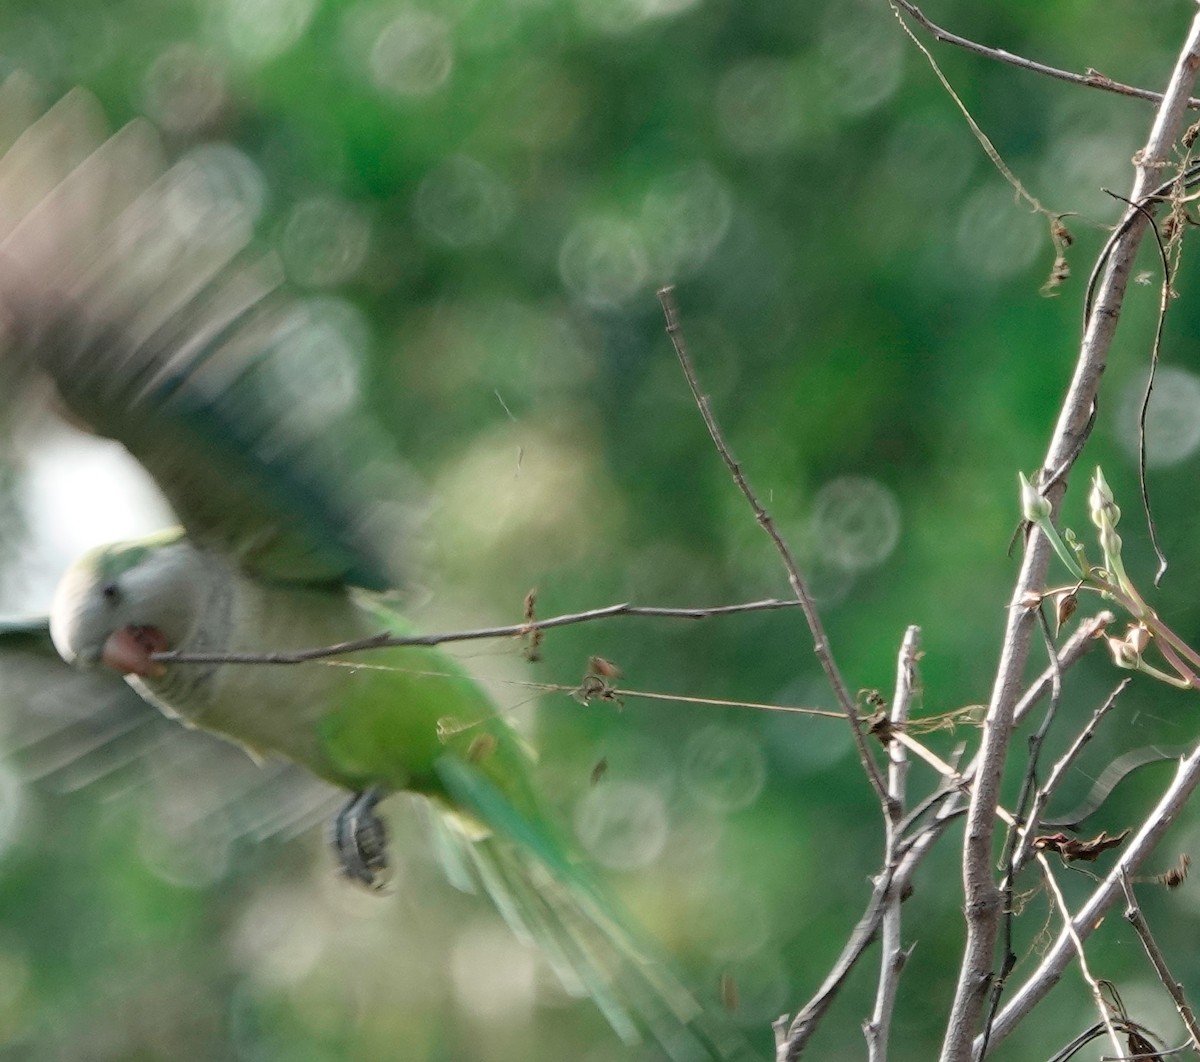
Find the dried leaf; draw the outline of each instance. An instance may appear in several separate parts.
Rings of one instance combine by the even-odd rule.
[[[1109,835],[1105,830],[1090,840],[1074,838],[1064,833],[1038,836],[1034,841],[1034,848],[1040,851],[1055,851],[1065,862],[1078,861],[1094,861],[1105,851],[1119,846],[1131,832],[1128,828],[1117,835]]]

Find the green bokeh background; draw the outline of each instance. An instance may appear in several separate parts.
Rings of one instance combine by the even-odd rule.
[[[1118,207],[1100,188],[1125,192],[1152,108],[938,47],[937,60],[1010,167],[1051,212],[1073,212],[1072,276],[1053,299],[1038,294],[1054,260],[1045,225],[999,176],[883,1],[779,3],[670,0],[431,0],[421,6],[285,0],[7,2],[0,9],[0,69],[32,71],[52,99],[76,83],[95,91],[115,124],[147,112],[179,153],[206,139],[232,143],[263,176],[262,242],[277,245],[302,293],[344,298],[370,326],[360,351],[363,392],[403,451],[428,506],[417,622],[432,630],[516,621],[531,586],[543,616],[613,603],[708,606],[788,593],[783,570],[713,451],[664,334],[654,288],[674,281],[694,360],[734,451],[819,589],[833,650],[851,688],[890,687],[905,625],[923,627],[921,715],[987,702],[1015,561],[1005,553],[1017,519],[1016,471],[1037,468],[1074,360],[1084,279]],[[68,794],[9,782],[0,879],[0,1039],[4,1057],[39,1059],[606,1060],[643,1057],[620,1047],[588,1004],[568,1004],[480,899],[456,894],[439,876],[410,805],[390,803],[400,869],[389,897],[362,897],[334,879],[319,829],[294,840],[240,841],[218,874],[166,873],[144,843],[147,789],[128,780]],[[521,682],[576,685],[593,653],[618,663],[630,690],[833,708],[798,613],[775,612],[696,624],[622,619],[548,634],[541,664],[524,663],[517,645],[476,643],[461,652],[540,745],[545,787],[565,814],[607,787],[632,796],[632,819],[618,824],[610,882],[710,999],[723,976],[738,984],[738,1019],[766,1050],[772,1017],[797,1008],[820,983],[864,905],[880,858],[881,820],[841,724],[802,716],[639,700],[583,706],[564,694],[533,695]],[[1163,86],[1193,5],[1165,0],[980,6],[945,0],[928,14],[964,35],[1063,67]],[[903,1062],[934,1058],[954,985],[963,929],[954,832],[918,873],[904,937],[916,946],[900,988],[892,1057]],[[1066,522],[1086,533],[1084,469],[1102,463],[1122,505],[1130,569],[1147,588],[1152,570],[1137,506],[1128,403],[1145,371],[1158,290],[1154,254],[1144,255],[1152,283],[1133,285],[1101,398],[1099,422],[1067,501]],[[1185,638],[1199,633],[1194,446],[1149,481],[1172,568],[1155,603]],[[1195,699],[1137,680],[1068,782],[1067,805],[1114,754],[1142,744],[1187,742],[1197,730]],[[853,534],[815,524],[824,487],[843,476],[874,480],[900,514],[895,549],[847,567]],[[1093,970],[1118,982],[1133,1015],[1177,1043],[1180,1030],[1126,928],[1113,916],[1090,948]],[[1164,361],[1192,375],[1171,381],[1173,440],[1197,424],[1194,269],[1185,255],[1163,347]],[[995,1057],[1042,1058],[1095,1018],[1075,972]],[[1173,893],[1146,889],[1145,904],[1179,978],[1196,993],[1198,895],[1193,882]],[[813,1044],[813,1058],[861,1058],[878,954],[871,950]],[[1060,749],[1118,678],[1099,654],[1072,674],[1049,746]],[[1171,771],[1163,765],[1123,785],[1095,828],[1135,824]],[[1031,968],[1048,912],[1039,894],[1020,921],[1017,978]],[[342,228],[303,230],[297,210],[313,201],[341,203]],[[1163,848],[1160,870],[1197,839],[1190,812]],[[370,233],[364,258],[338,277],[345,233]],[[977,733],[963,726],[930,739],[944,756]],[[1062,873],[1069,897],[1084,895],[1086,876]],[[918,764],[911,791],[923,796],[935,779]]]

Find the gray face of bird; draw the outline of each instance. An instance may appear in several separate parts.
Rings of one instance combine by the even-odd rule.
[[[51,632],[56,648],[67,661],[84,668],[105,664],[125,674],[152,674],[162,669],[150,659],[150,654],[186,643],[199,618],[206,581],[202,556],[186,542],[179,541],[149,549],[145,543],[119,544],[99,548],[82,557],[67,570],[58,587],[51,612]]]

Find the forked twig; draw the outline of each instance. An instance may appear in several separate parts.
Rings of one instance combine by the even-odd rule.
[[[1153,851],[1183,810],[1189,798],[1200,785],[1200,745],[1179,763],[1175,777],[1135,835],[1127,842],[1114,866],[1072,918],[1072,932],[1062,931],[1045,953],[1038,965],[996,1017],[991,1038],[997,1042],[1013,1030],[1045,996],[1058,981],[1074,953],[1073,935],[1084,941],[1102,922],[1105,915],[1122,894],[1121,876],[1133,875]]]
[[[1042,75],[1071,83],[1157,103],[1164,99],[1161,93],[1118,82],[1094,70],[1081,74],[1053,67],[1004,50],[986,46],[946,30],[927,17],[922,10],[908,0],[892,1],[937,40],[965,50],[972,53]],[[1190,98],[1186,104],[1193,109],[1200,109],[1200,99]]]
[[[1171,974],[1164,957],[1137,903],[1128,875],[1122,872],[1120,880],[1127,904],[1125,916],[1137,934],[1160,981],[1171,997],[1190,1038],[1192,1048],[1200,1053],[1200,1025],[1185,996],[1182,985]]]
[[[894,870],[885,865],[873,881],[873,889],[866,908],[822,984],[789,1023],[786,1015],[774,1023],[778,1062],[794,1062],[799,1058],[856,964],[878,933],[889,893],[902,894],[908,888],[917,869],[947,828],[964,814],[967,799],[963,786],[973,777],[976,760],[962,770],[960,781],[947,786],[920,804],[904,822],[905,828],[929,811],[933,811],[933,819],[900,842],[901,860]],[[1055,673],[1064,673],[1076,664],[1096,642],[1097,633],[1113,622],[1113,614],[1104,612],[1080,624],[1059,652],[1057,666],[1048,667],[1031,685],[1018,703],[1019,714],[1023,716],[1033,709],[1052,687]]]

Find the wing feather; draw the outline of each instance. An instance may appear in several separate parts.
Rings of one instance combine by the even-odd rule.
[[[392,445],[355,397],[314,417],[297,408],[297,388],[288,387],[317,324],[309,306],[282,292],[282,272],[273,255],[254,250],[248,214],[223,196],[199,155],[168,165],[152,126],[137,120],[107,138],[99,108],[88,94],[75,90],[19,135],[0,159],[0,384],[11,407],[38,376],[49,376],[69,412],[93,432],[122,442],[154,477],[194,542],[231,554],[256,576],[300,584],[342,582],[382,591],[401,580],[405,540],[400,469]],[[18,105],[24,94],[0,88],[0,108]]]

